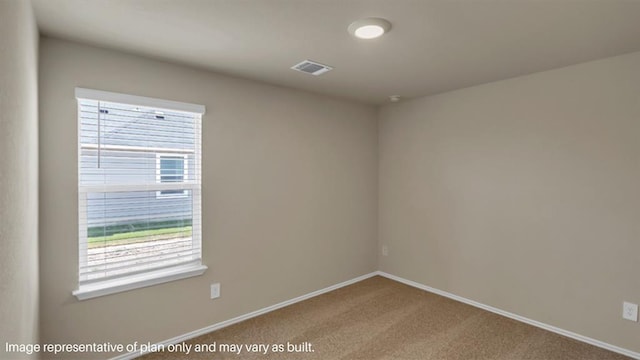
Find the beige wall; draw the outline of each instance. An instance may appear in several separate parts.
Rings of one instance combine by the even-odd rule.
[[[379,242],[389,247],[389,256],[378,258],[381,270],[536,320],[635,351],[640,351],[640,324],[621,319],[623,300],[640,303],[640,53],[630,54],[386,106],[381,110],[379,126]]]
[[[41,239],[42,341],[59,343],[161,341],[350,279],[376,270],[377,129],[375,108],[288,89],[227,77],[193,69],[44,37],[41,41],[40,81],[41,107],[41,178]],[[210,269],[202,276],[79,302],[70,294],[77,286],[77,124],[74,91],[75,86],[202,104],[208,108],[203,120],[203,261]],[[221,299],[209,300],[209,284],[221,281]]]
[[[0,0],[0,7],[0,249],[0,358],[5,358],[5,343],[33,343],[38,341],[38,154],[38,110],[37,67],[38,33],[29,2],[17,0]],[[20,358],[15,354],[11,354],[11,358]]]

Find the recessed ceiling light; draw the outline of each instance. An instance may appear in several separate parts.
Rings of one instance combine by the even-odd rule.
[[[391,23],[385,19],[379,18],[366,18],[364,19],[358,20],[349,25],[348,30],[353,36],[363,39],[373,39],[381,36],[387,32],[391,29]]]

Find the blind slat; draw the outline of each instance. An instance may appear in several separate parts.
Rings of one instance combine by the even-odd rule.
[[[89,264],[80,268],[81,274],[91,275],[96,273],[115,272],[119,270],[126,269],[132,266],[140,266],[149,265],[176,258],[191,257],[200,253],[199,247],[194,249],[177,250],[170,253],[155,254],[149,249],[146,254],[135,258],[119,259],[117,261],[109,262],[99,262],[94,265],[90,264],[90,259],[88,262]]]
[[[91,279],[87,279],[83,280],[82,284],[85,285],[93,284],[121,278],[123,277],[128,277],[158,270],[184,266],[189,264],[200,265],[201,263],[201,258],[195,258],[191,260],[185,260],[180,262],[176,262],[172,263],[168,262],[164,264],[159,264],[153,267],[145,267],[137,269],[131,268],[126,274],[126,276],[123,276],[119,274],[108,275],[97,278]]]
[[[79,273],[80,285],[121,278],[201,260],[200,204],[200,118],[205,108],[190,104],[171,109],[172,102],[158,101],[159,107],[154,107],[150,99],[83,89],[77,92],[79,108],[78,113],[79,129],[78,142],[80,256]],[[131,99],[144,99],[138,105]],[[189,113],[188,108],[203,110]],[[100,94],[108,97],[101,101]],[[125,99],[121,104],[115,99]]]

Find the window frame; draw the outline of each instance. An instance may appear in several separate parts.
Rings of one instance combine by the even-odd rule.
[[[82,266],[87,264],[87,258],[88,226],[79,226],[78,247],[78,267],[77,272],[78,288],[71,293],[79,300],[83,300],[177,280],[201,275],[208,269],[202,262],[202,224],[201,193],[202,117],[205,112],[205,107],[200,105],[146,97],[82,88],[75,88],[75,94],[78,108],[76,112],[78,129],[77,136],[78,153],[77,158],[80,164],[82,154],[80,108],[80,100],[101,101],[191,113],[199,115],[199,119],[195,124],[198,136],[195,137],[195,154],[193,162],[193,174],[189,174],[187,155],[181,153],[159,152],[153,148],[157,153],[156,182],[153,187],[157,194],[165,190],[183,189],[186,194],[160,194],[161,198],[180,197],[187,196],[185,191],[192,191],[192,240],[199,248],[199,258],[191,262],[142,272],[120,277],[81,284],[82,280],[80,270]],[[81,209],[87,209],[87,195],[92,192],[149,191],[149,184],[136,184],[124,185],[116,184],[84,185],[80,183],[80,170],[78,170],[78,224],[86,224],[87,212],[82,213]],[[185,156],[183,181],[160,183],[159,178],[159,154],[176,157]],[[188,175],[193,175],[190,180]]]

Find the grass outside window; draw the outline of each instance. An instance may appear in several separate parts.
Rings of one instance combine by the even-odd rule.
[[[132,244],[136,243],[170,239],[175,238],[192,237],[192,226],[188,226],[150,229],[124,232],[118,232],[104,236],[92,236],[88,237],[88,249],[108,246]],[[95,230],[93,234],[97,233]]]

